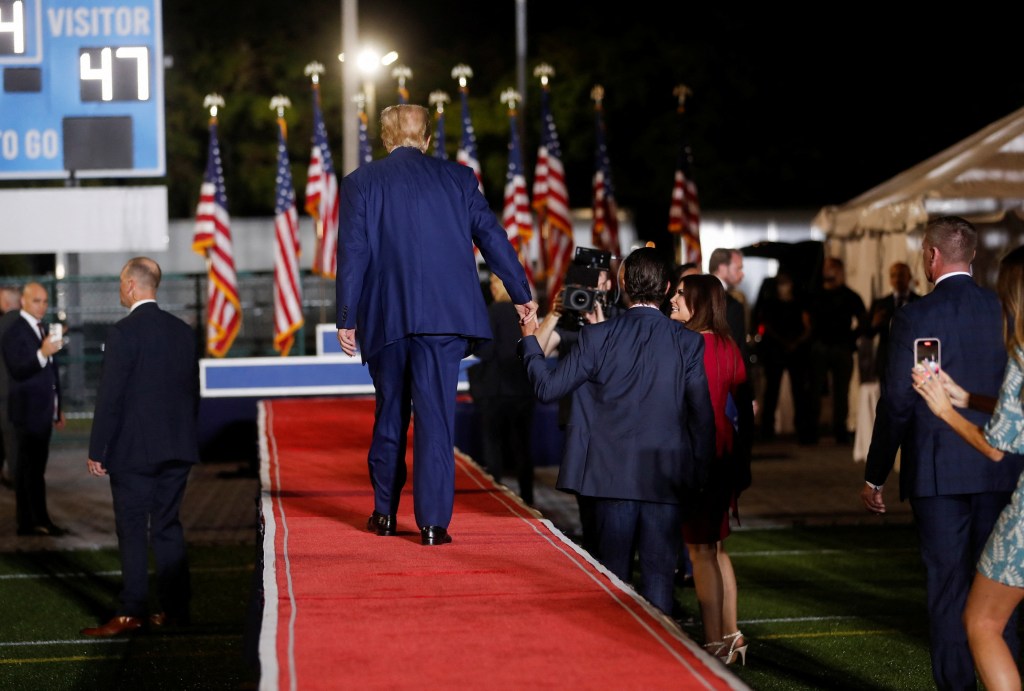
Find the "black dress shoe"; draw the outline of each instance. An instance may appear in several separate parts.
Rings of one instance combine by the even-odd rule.
[[[440,545],[449,543],[453,540],[445,528],[438,526],[426,526],[421,528],[421,543],[426,546]]]
[[[188,615],[170,613],[166,612],[159,612],[150,615],[148,618],[148,624],[151,628],[180,627],[187,626],[191,623]]]
[[[16,531],[18,536],[40,536],[59,537],[67,534],[68,531],[55,525],[45,526],[42,525],[29,528],[20,528]]]
[[[367,531],[374,532],[379,536],[394,536],[397,532],[397,518],[395,514],[382,514],[374,510],[367,522]]]

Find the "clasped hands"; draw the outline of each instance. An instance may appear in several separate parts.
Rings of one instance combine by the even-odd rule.
[[[925,401],[932,412],[940,418],[954,407],[964,408],[968,406],[969,394],[941,369],[934,371],[923,365],[917,363],[911,371],[914,389]]]
[[[522,337],[534,335],[538,327],[537,316],[538,304],[532,300],[525,304],[518,304],[515,306],[518,314]]]

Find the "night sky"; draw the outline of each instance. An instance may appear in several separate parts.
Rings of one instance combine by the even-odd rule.
[[[636,207],[639,224],[664,224],[676,144],[672,87],[682,81],[694,90],[686,113],[697,181],[704,209],[816,208],[847,201],[1024,105],[1024,56],[1012,32],[1024,18],[1024,4],[990,11],[972,2],[953,11],[893,9],[873,10],[861,3],[853,14],[841,5],[806,13],[772,2],[741,10],[717,3],[705,10],[681,3],[667,10],[649,2],[591,4],[550,0],[528,3],[528,68],[545,59],[559,71],[553,84],[555,117],[565,149],[573,206],[584,206],[593,165],[593,116],[571,115],[559,95],[584,103],[592,83],[605,84],[609,154],[621,205]],[[474,67],[473,96],[514,85],[514,3],[510,0],[483,2],[411,2],[377,0],[361,3],[362,34],[384,36],[413,70],[412,98],[425,103],[426,93],[439,87],[458,95],[448,73],[456,61]],[[536,147],[536,79],[529,75],[527,148]]]

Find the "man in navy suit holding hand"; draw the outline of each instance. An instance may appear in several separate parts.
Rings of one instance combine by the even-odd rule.
[[[995,464],[964,441],[933,413],[913,388],[914,339],[935,338],[941,342],[941,368],[968,391],[995,398],[999,392],[1007,361],[1000,304],[996,293],[975,283],[970,273],[977,242],[977,230],[962,217],[948,216],[932,220],[926,227],[922,244],[923,266],[927,279],[936,285],[931,293],[895,311],[890,330],[888,356],[860,496],[867,510],[881,514],[887,511],[881,490],[894,466],[897,450],[901,450],[900,500],[909,499],[918,531],[922,558],[925,567],[933,677],[939,690],[976,689],[975,671],[962,619],[966,599],[981,551],[1003,507],[1008,503],[1022,467],[1020,456],[1010,455]],[[1018,643],[1015,615],[1004,634],[1016,658]],[[983,427],[989,415],[972,410],[961,411],[972,423]]]
[[[131,311],[109,329],[104,343],[104,357],[91,433],[87,469],[93,477],[109,476],[122,570],[123,584],[116,615],[105,624],[81,630],[87,636],[106,637],[141,629],[148,605],[148,548],[152,545],[157,573],[161,610],[148,618],[151,627],[189,622],[190,579],[184,537],[179,512],[191,466],[199,461],[197,423],[199,396],[199,372],[193,328],[155,303],[162,270],[154,260],[139,256],[127,262],[120,275],[120,303]]]
[[[397,534],[397,509],[407,474],[405,460],[406,438],[411,412],[415,412],[413,484],[414,511],[423,546],[450,543],[448,531],[454,504],[454,413],[460,363],[478,341],[492,338],[473,248],[474,243],[492,271],[502,279],[522,321],[535,320],[536,307],[524,270],[506,234],[479,189],[475,174],[469,167],[427,156],[429,111],[421,106],[403,104],[386,108],[381,114],[381,137],[389,156],[356,169],[342,180],[338,251],[337,322],[339,343],[346,354],[354,356],[357,346],[372,378],[376,397],[375,423],[368,461],[375,505],[366,529],[382,536]]]
[[[614,319],[584,327],[569,354],[550,371],[535,335],[535,322],[522,325],[521,354],[538,399],[548,403],[575,391],[556,488],[594,499],[597,557],[611,572],[627,583],[631,582],[634,547],[638,555],[642,582],[640,593],[666,614],[672,611],[675,571],[682,546],[682,514],[687,496],[702,488],[715,452],[715,426],[704,362],[704,338],[663,314],[659,308],[669,288],[668,269],[652,248],[640,248],[622,262],[623,288],[628,309]]]

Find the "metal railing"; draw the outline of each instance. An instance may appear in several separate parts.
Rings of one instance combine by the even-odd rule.
[[[0,278],[3,283],[20,286],[34,280],[46,287],[50,297],[50,309],[44,321],[58,321],[64,324],[67,344],[57,358],[60,369],[64,412],[70,418],[91,417],[103,358],[103,344],[108,327],[127,315],[125,308],[119,304],[119,276],[71,276],[60,279],[49,275]],[[242,325],[227,357],[279,356],[273,346],[274,322],[273,289],[273,272],[238,273],[238,290],[242,303]],[[161,308],[178,316],[195,330],[196,357],[205,357],[207,274],[164,274],[157,295]],[[305,325],[297,334],[290,356],[316,353],[316,323],[334,323],[336,312],[334,282],[304,271],[301,277]]]

